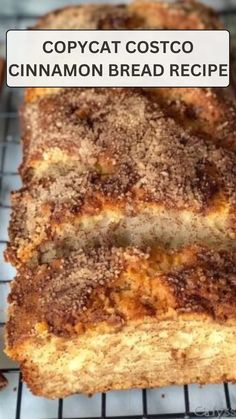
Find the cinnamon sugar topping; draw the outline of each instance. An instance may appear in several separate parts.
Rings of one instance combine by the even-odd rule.
[[[202,209],[214,195],[220,191],[229,198],[235,201],[236,161],[235,155],[231,152],[215,146],[211,143],[187,133],[171,119],[164,116],[158,104],[152,101],[149,95],[134,89],[67,89],[56,95],[49,96],[26,108],[26,118],[31,121],[32,138],[29,144],[29,156],[35,153],[43,153],[54,146],[71,153],[71,160],[75,159],[74,168],[78,165],[86,174],[80,177],[77,170],[51,184],[49,196],[53,199],[66,201],[69,194],[77,199],[92,188],[93,192],[98,191],[109,195],[122,197],[132,192],[139,195],[141,190],[143,199],[164,203],[175,208],[192,207]],[[84,186],[80,188],[81,181]],[[27,169],[27,157],[25,164]]]

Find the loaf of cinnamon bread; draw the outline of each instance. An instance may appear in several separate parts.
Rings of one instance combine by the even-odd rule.
[[[6,258],[18,268],[9,297],[9,317],[6,336],[6,353],[20,364],[24,379],[34,394],[52,398],[61,397],[80,392],[88,394],[107,390],[163,386],[172,384],[213,383],[236,380],[234,361],[236,354],[236,212],[236,114],[233,90],[201,89],[112,89],[102,88],[27,89],[21,114],[22,124],[23,159],[20,169],[24,187],[13,195],[13,207]],[[126,6],[90,5],[68,7],[48,14],[37,23],[35,28],[74,29],[78,28],[111,29],[125,28],[218,29],[221,25],[216,15],[209,9],[192,0],[178,1],[171,4],[139,0]]]

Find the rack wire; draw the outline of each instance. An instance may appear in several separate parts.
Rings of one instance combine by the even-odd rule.
[[[192,402],[194,394],[199,391],[199,387],[185,385],[174,390],[162,389],[157,392],[145,389],[133,392],[126,392],[126,399],[135,396],[135,404],[139,405],[139,413],[135,407],[132,411],[131,407],[122,414],[122,406],[124,402],[121,396],[125,392],[96,395],[96,409],[86,415],[81,414],[81,404],[90,403],[89,399],[78,397],[77,404],[78,415],[73,410],[70,417],[70,408],[65,410],[66,401],[60,399],[53,404],[53,415],[46,418],[44,413],[43,419],[67,419],[71,418],[88,419],[92,417],[96,419],[119,419],[123,418],[136,419],[169,419],[199,417],[220,417],[225,416],[236,417],[236,387],[227,383],[216,386],[206,386],[203,390],[203,403],[196,409],[196,403]],[[19,187],[20,183],[17,169],[21,156],[17,113],[22,93],[19,89],[10,89],[4,88],[0,100],[0,221],[0,251],[3,251],[7,241],[7,227],[10,210],[10,191]],[[33,415],[22,412],[22,403],[24,394],[28,391],[22,381],[22,377],[19,368],[11,363],[7,358],[0,359],[0,371],[11,380],[11,376],[14,375],[13,385],[14,398],[4,397],[4,403],[12,399],[11,412],[3,417],[1,406],[3,398],[0,394],[0,419],[34,419]],[[19,15],[13,18],[0,15],[0,26],[3,21],[7,27],[16,28],[28,26],[37,16],[29,16]],[[2,258],[0,265],[0,303],[7,295],[13,271],[7,270]],[[232,32],[236,36],[236,8],[221,12],[226,22],[226,26],[233,25]],[[0,311],[0,334],[2,335],[5,324],[5,306]],[[208,403],[214,394],[221,404],[216,409],[213,403],[210,408]],[[178,405],[181,398],[183,407],[179,410],[168,409],[168,404]],[[112,399],[116,405],[118,400],[118,410],[112,410]],[[167,400],[163,409],[163,401],[166,396]],[[2,393],[11,391],[7,389]],[[42,417],[37,415],[37,419]]]

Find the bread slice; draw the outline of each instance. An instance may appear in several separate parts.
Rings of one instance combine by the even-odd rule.
[[[124,246],[130,245],[145,246],[157,243],[173,248],[191,243],[205,243],[216,247],[225,248],[235,247],[236,242],[235,215],[234,205],[222,195],[207,189],[202,191],[200,187],[194,187],[195,181],[188,183],[189,175],[188,170],[178,190],[174,181],[168,183],[168,175],[157,173],[156,183],[151,183],[143,187],[139,186],[146,177],[141,177],[137,180],[124,172],[113,175],[102,176],[92,173],[79,176],[73,172],[45,184],[36,184],[13,195],[13,212],[9,229],[10,241],[5,255],[7,259],[16,265],[20,263],[39,263],[70,254],[70,250],[97,244],[112,243]],[[178,192],[186,188],[190,192],[186,195]],[[206,178],[207,186],[212,179]],[[169,173],[169,167],[165,173]]]
[[[41,263],[52,259],[56,257],[68,255],[72,249],[107,243],[113,243],[124,246],[130,245],[145,246],[157,243],[173,248],[190,243],[206,243],[215,247],[224,248],[235,247],[235,213],[228,203],[219,199],[208,206],[199,210],[193,207],[178,208],[177,201],[173,204],[176,208],[168,207],[166,201],[159,203],[154,200],[148,202],[138,197],[142,190],[135,192],[129,191],[120,199],[116,192],[112,194],[111,190],[120,186],[116,180],[108,178],[106,182],[90,184],[87,176],[79,177],[73,173],[68,176],[59,178],[54,182],[45,186],[39,185],[34,185],[34,189],[16,193],[13,200],[14,208],[10,226],[10,241],[5,255],[8,261],[16,265],[20,263]],[[97,175],[93,176],[93,182]],[[128,195],[132,196],[131,201]]]
[[[10,298],[10,316],[7,328],[7,344],[6,353],[21,364],[24,379],[34,394],[50,398],[62,397],[79,392],[90,394],[108,390],[149,387],[191,383],[214,383],[227,380],[236,381],[235,357],[236,353],[236,313],[235,302],[236,258],[234,253],[214,252],[205,248],[190,247],[174,252],[164,252],[160,249],[141,251],[134,248],[121,249],[115,248],[97,248],[88,252],[81,251],[71,254],[68,259],[61,259],[30,269],[22,266],[13,282]]]
[[[224,247],[232,246],[235,238],[236,158],[235,154],[222,148],[218,148],[204,140],[189,135],[171,120],[164,116],[157,103],[152,101],[148,94],[134,89],[68,89],[60,94],[43,98],[26,110],[31,124],[26,122],[27,129],[31,126],[32,140],[29,144],[21,171],[27,178],[31,177],[31,183],[13,196],[13,213],[10,230],[10,243],[7,254],[9,260],[15,263],[33,260],[39,261],[45,252],[50,259],[59,247],[63,251],[99,241],[106,242],[108,238],[124,245],[131,244],[136,246],[158,242],[173,247],[189,243],[205,242]]]
[[[225,89],[207,88],[172,88],[157,88],[147,89],[154,101],[158,103],[164,115],[175,120],[182,127],[191,134],[203,137],[216,144],[236,152],[236,135],[235,131],[236,121],[236,114],[235,95],[232,88]],[[25,100],[25,110],[38,107],[38,99],[45,96],[50,95],[60,94],[63,89],[51,88],[42,88],[32,89],[28,88],[26,93]],[[23,144],[30,140],[30,136],[22,136]]]
[[[36,29],[133,29],[142,28],[151,29],[220,29],[222,25],[217,16],[211,9],[194,1],[178,1],[172,4],[147,0],[137,0],[127,5],[93,5],[71,6],[51,12],[42,18],[36,25]],[[236,120],[235,94],[232,87],[227,89],[201,88],[166,88],[152,89],[155,96],[153,100],[157,100],[166,115],[173,117],[186,129],[195,134],[206,136],[216,143],[236,151],[236,136],[235,132]],[[53,93],[61,89],[55,88],[28,88],[25,94],[25,103],[36,101],[38,97]]]
[[[205,125],[205,135],[198,135],[198,139],[190,135],[189,131],[181,128],[178,123],[172,119],[176,112],[177,102],[173,101],[171,89],[168,96],[170,100],[162,94],[162,105],[153,99],[153,95],[140,89],[110,89],[103,88],[97,89],[70,88],[61,90],[60,94],[47,95],[30,104],[25,105],[22,112],[24,159],[20,169],[21,175],[26,182],[32,180],[50,176],[54,177],[66,173],[75,167],[80,172],[95,168],[103,173],[114,171],[117,163],[114,157],[117,153],[116,147],[122,148],[119,152],[124,160],[125,148],[132,147],[134,141],[141,141],[142,135],[147,147],[155,131],[156,141],[161,144],[167,144],[169,138],[168,147],[188,148],[188,143],[196,143],[196,148],[204,148],[207,154],[214,153],[210,143],[216,141],[218,136],[225,142],[232,140],[229,134],[229,130],[235,134],[235,124],[221,124],[221,129],[217,130],[217,122],[222,121],[224,107],[220,106],[222,113],[217,112],[217,108],[209,105],[213,101],[218,99],[210,94],[207,106],[212,110],[212,116]],[[202,113],[202,122],[196,121],[194,129],[199,130],[204,126]],[[185,95],[186,100],[192,101],[191,89]],[[203,99],[199,90],[198,103]],[[203,157],[202,151],[199,151],[199,158]],[[128,135],[133,137],[126,138],[126,130]],[[186,153],[182,149],[182,154]]]

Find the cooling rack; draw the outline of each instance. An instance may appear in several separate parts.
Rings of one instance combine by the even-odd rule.
[[[1,93],[0,102],[0,255],[0,373],[3,373],[8,380],[8,386],[0,392],[0,419],[87,419],[91,418],[100,419],[119,419],[123,418],[130,419],[170,419],[198,417],[236,417],[236,385],[225,383],[217,385],[200,386],[196,385],[174,386],[167,388],[148,390],[138,390],[115,392],[99,394],[90,398],[79,395],[52,401],[33,396],[22,381],[22,377],[18,367],[3,354],[3,337],[6,318],[6,301],[10,282],[14,274],[14,269],[4,262],[3,253],[7,240],[7,228],[10,216],[10,192],[19,188],[21,184],[17,169],[21,160],[21,149],[19,135],[18,109],[21,102],[22,91],[18,89],[10,89],[5,87]],[[15,17],[9,16],[0,16],[0,31],[5,31],[10,28],[24,28],[32,24],[37,16],[25,16],[21,14]],[[232,44],[236,48],[236,0],[235,7],[222,12],[222,16],[225,21],[225,25],[231,30]]]

